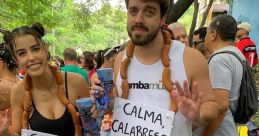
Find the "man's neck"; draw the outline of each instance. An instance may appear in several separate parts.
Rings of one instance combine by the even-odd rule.
[[[77,62],[74,60],[66,60],[65,63],[67,65],[77,65]]]
[[[216,50],[226,47],[230,46],[234,46],[234,42],[232,41],[217,41],[216,43],[215,41],[213,45],[209,45],[211,46],[212,46],[212,47],[210,51],[210,53],[214,53]]]
[[[164,40],[161,31],[159,31],[159,32],[154,40],[148,44],[143,46],[138,46],[136,45],[134,52],[134,54],[139,61],[144,64],[152,64],[156,62],[161,58],[161,54],[162,48],[164,45]]]
[[[239,41],[240,40],[248,37],[250,36],[246,33],[242,33],[244,34],[238,36]]]
[[[250,37],[247,35],[242,35],[240,38],[240,40],[246,38]]]

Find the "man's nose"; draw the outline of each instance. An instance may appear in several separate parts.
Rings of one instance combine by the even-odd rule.
[[[135,22],[138,23],[143,23],[144,19],[144,15],[142,11],[138,12],[138,13],[135,18]]]

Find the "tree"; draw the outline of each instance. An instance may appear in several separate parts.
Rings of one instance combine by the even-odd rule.
[[[198,0],[194,0],[194,9],[192,21],[191,27],[189,33],[190,31],[189,36],[189,41],[190,45],[192,45],[193,33],[194,30],[196,26],[197,22],[197,20],[199,12],[199,4]]]
[[[166,21],[167,24],[170,24],[177,21],[185,12],[191,5],[194,1],[195,0],[179,0],[175,3],[174,4],[174,0],[170,0],[170,5],[167,13],[168,17]]]
[[[200,26],[200,27],[204,26],[209,12],[211,8],[214,1],[215,0],[209,0],[208,6],[207,4],[206,7],[207,7],[204,13],[203,14],[202,20]]]

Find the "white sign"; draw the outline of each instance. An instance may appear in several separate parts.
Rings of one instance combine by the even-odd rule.
[[[24,129],[22,129],[21,134],[21,136],[57,136],[55,135],[49,134],[41,132],[35,131]]]
[[[115,98],[115,102],[113,114],[113,120],[111,132],[111,136],[170,136],[172,128],[173,128],[174,112],[159,108],[148,105],[141,104],[136,102],[119,98]]]

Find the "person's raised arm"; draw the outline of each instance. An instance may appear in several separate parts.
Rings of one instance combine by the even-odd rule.
[[[210,80],[209,75],[208,65],[207,62],[201,53],[191,48],[186,47],[185,49],[184,60],[185,67],[189,82],[190,86],[195,89],[200,93],[195,95],[201,95],[200,105],[199,116],[200,117],[195,120],[193,120],[193,123],[202,126],[206,125],[216,119],[218,111],[218,104],[217,104],[215,96],[212,91],[212,88]],[[192,91],[191,89],[191,94],[196,92],[197,91],[193,92]],[[197,85],[194,84],[197,83]]]

